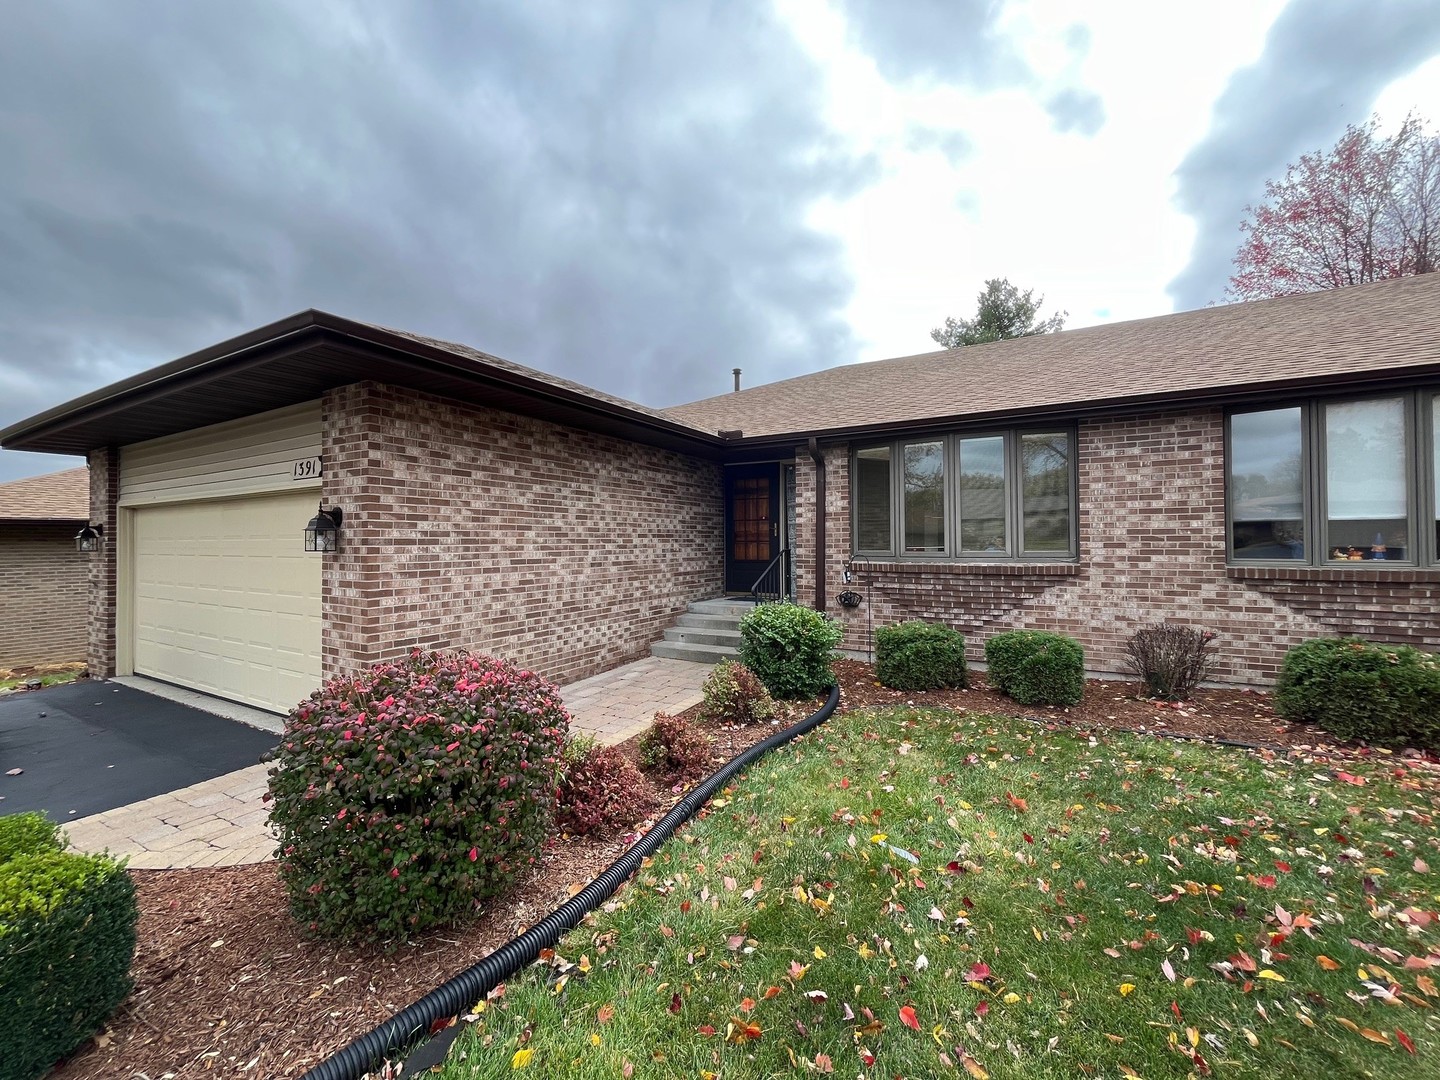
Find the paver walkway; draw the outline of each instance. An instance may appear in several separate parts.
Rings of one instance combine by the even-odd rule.
[[[267,765],[253,766],[145,800],[65,823],[72,846],[83,851],[109,850],[112,854],[129,856],[130,867],[145,869],[239,865],[264,861],[272,856],[276,844],[267,824],[267,808],[262,800],[267,784]],[[560,688],[563,700],[572,717],[572,729],[592,733],[602,744],[615,745],[646,729],[657,711],[677,713],[701,701],[700,687],[711,668],[687,661],[649,657]],[[191,703],[204,709],[203,699]]]

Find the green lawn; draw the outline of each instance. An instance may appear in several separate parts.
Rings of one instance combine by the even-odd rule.
[[[634,881],[563,942],[556,957],[509,983],[453,1048],[444,1076],[695,1077],[743,1078],[833,1072],[848,1077],[1289,1077],[1440,1077],[1440,966],[1440,932],[1427,914],[1440,907],[1437,783],[1391,755],[1341,769],[1208,746],[1118,735],[1093,740],[1019,721],[911,710],[846,714],[768,758],[674,838]]]

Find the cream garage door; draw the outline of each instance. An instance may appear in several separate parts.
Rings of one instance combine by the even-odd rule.
[[[319,685],[321,668],[321,555],[303,551],[302,529],[315,511],[315,491],[177,504],[136,509],[133,520],[133,665],[135,672],[269,710],[285,712]]]

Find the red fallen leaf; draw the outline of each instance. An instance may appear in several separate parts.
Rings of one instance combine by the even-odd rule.
[[[1253,878],[1254,882],[1259,886],[1266,889],[1271,889],[1275,887],[1277,882],[1276,876],[1272,874],[1268,874]]]
[[[742,1044],[751,1041],[757,1040],[763,1035],[763,1031],[758,1024],[738,1018],[732,1017],[727,1033],[727,1041],[738,1044]]]
[[[983,982],[987,980],[991,977],[991,970],[985,962],[981,961],[977,961],[966,973],[964,977],[964,981],[969,982]]]
[[[1033,844],[1034,842],[1033,838],[1030,834],[1026,833],[1022,833],[1022,837],[1027,844]]]
[[[667,1010],[672,1014],[678,1014],[681,1010],[682,1004],[680,994],[677,992],[672,994],[672,998]]]
[[[961,900],[962,905],[968,910],[973,909],[975,905],[968,896],[962,895]]]
[[[429,1034],[433,1036],[452,1025],[455,1021],[455,1017],[442,1017],[431,1023],[429,1030]]]
[[[781,988],[773,985],[766,989],[763,995],[764,999],[768,1000],[778,996],[781,992]]]
[[[680,911],[684,914],[688,913],[692,905],[690,900],[684,900],[680,906]]]
[[[1357,786],[1362,786],[1366,784],[1366,779],[1346,772],[1337,770],[1335,777],[1345,783]]]
[[[1238,969],[1246,972],[1253,973],[1258,970],[1255,960],[1242,950],[1230,958],[1230,962]]]
[[[1187,928],[1187,937],[1191,945],[1197,945],[1205,939],[1205,931],[1192,928]]]
[[[1275,860],[1274,865],[1280,871],[1284,873],[1289,873],[1293,870],[1289,863],[1282,860]]]
[[[756,1002],[751,997],[747,997],[742,1000],[739,1007],[742,1012],[749,1013],[755,1008]]]
[[[963,868],[958,861],[950,861],[947,865],[945,869],[948,874],[957,875],[964,872]]]
[[[700,1026],[696,1029],[697,1033],[705,1037],[710,1037],[716,1035],[716,1030],[711,1024],[706,1024]]]
[[[987,1001],[982,1000],[975,1006],[974,1011],[976,1015],[982,1018],[989,1012],[989,1005]]]
[[[1413,1055],[1417,1054],[1416,1046],[1409,1036],[1397,1027],[1394,1032],[1401,1046]]]
[[[899,1015],[902,1022],[908,1027],[918,1032],[921,1030],[915,1011],[911,1006],[907,1005],[899,1008]]]
[[[1006,799],[1009,805],[1018,812],[1025,812],[1029,809],[1025,799],[1015,797],[1012,792],[1006,791]]]
[[[848,789],[850,785],[850,781],[848,777],[846,777],[841,779],[840,786],[843,789]]]
[[[876,1057],[871,1053],[862,1047],[858,1049],[860,1058],[867,1067],[873,1066],[876,1062]]]
[[[1183,1023],[1183,1019],[1181,1011],[1177,1001],[1172,1000],[1171,1005],[1171,1010],[1177,1020]]]

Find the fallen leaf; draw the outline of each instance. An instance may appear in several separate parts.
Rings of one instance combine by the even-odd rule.
[[[525,1048],[516,1051],[512,1057],[511,1066],[512,1070],[527,1068],[534,1053],[533,1049]]]
[[[1258,974],[1258,978],[1264,979],[1277,982],[1286,982],[1285,978],[1276,972],[1270,969],[1263,969]]]
[[[601,1025],[606,1024],[613,1019],[615,1011],[613,1004],[606,1003],[599,1008],[596,1015],[597,1020]]]
[[[1411,1054],[1413,1055],[1417,1054],[1417,1049],[1414,1043],[1408,1035],[1397,1027],[1394,1032],[1401,1046]]]
[[[1119,985],[1118,990],[1121,997],[1126,997],[1135,990],[1135,984],[1126,982]]]
[[[1323,969],[1329,971],[1334,971],[1340,969],[1342,965],[1336,961],[1323,954],[1316,955],[1316,963]]]
[[[899,1008],[899,1015],[902,1022],[908,1027],[918,1032],[921,1030],[914,1008],[908,1005]]]

